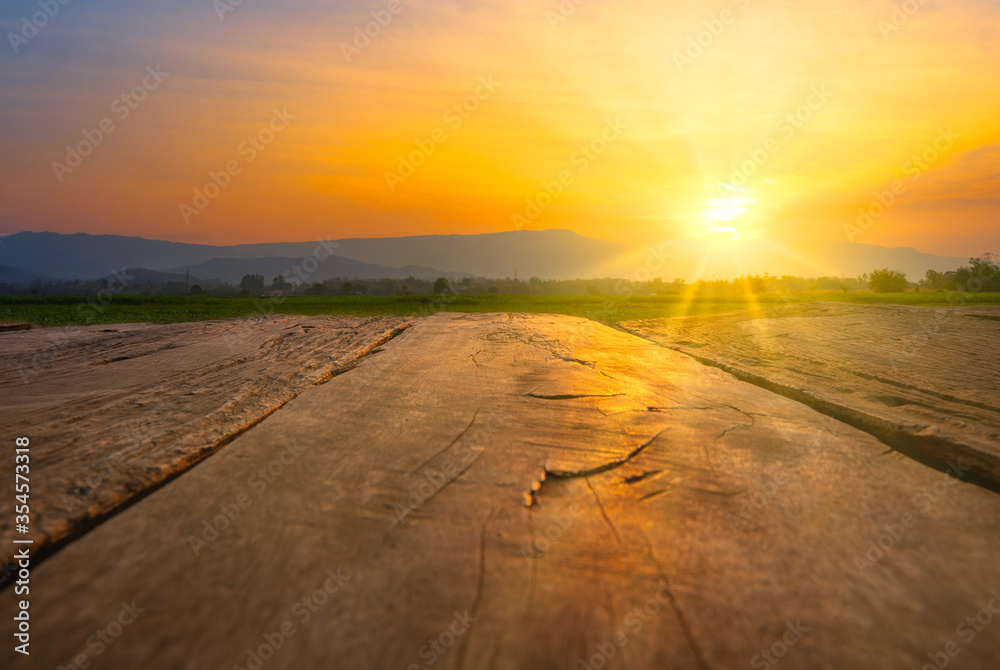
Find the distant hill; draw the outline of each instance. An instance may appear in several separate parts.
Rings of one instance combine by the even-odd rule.
[[[423,279],[472,276],[492,278],[537,276],[546,279],[584,279],[603,277],[648,278],[646,267],[666,279],[728,279],[744,274],[855,276],[885,266],[905,272],[911,280],[921,279],[929,268],[945,272],[966,263],[966,258],[938,256],[907,248],[891,248],[840,241],[782,240],[752,240],[721,244],[692,240],[664,241],[639,249],[620,243],[588,238],[564,229],[468,235],[437,235],[394,238],[351,238],[328,243],[334,254],[319,264],[307,279],[313,282],[335,277],[364,279],[417,277]],[[237,283],[244,274],[263,274],[269,281],[275,274],[286,274],[317,248],[316,241],[222,246],[187,244],[123,236],[21,232],[0,240],[0,277],[73,279],[96,279],[126,267],[171,274]]]
[[[340,239],[337,254],[353,259],[390,265],[419,264],[447,270],[473,271],[477,276],[500,278],[518,276],[523,279],[533,276],[549,279],[570,279],[612,276],[623,271],[620,260],[630,250],[627,245],[585,237],[568,230],[548,230],[544,231],[515,231],[475,235],[439,235],[373,239]]]
[[[13,266],[5,265],[0,265],[0,283],[6,283],[10,284],[19,283],[25,283],[33,281],[37,279],[43,279],[42,277]]]
[[[136,237],[101,235],[22,232],[5,237],[0,244],[0,264],[7,264],[27,270],[37,275],[59,279],[98,279],[125,267],[164,271],[191,263],[202,262],[219,255],[216,247],[152,240]]]
[[[127,267],[131,273],[140,272],[143,280],[162,281],[183,279],[187,272],[199,280],[238,283],[243,275],[261,273],[269,280],[277,274],[286,274],[286,279],[295,282],[288,271],[294,265],[302,266],[303,259],[313,255],[317,242],[217,246],[177,243],[126,236],[23,232],[10,235],[0,241],[0,280],[9,283],[30,281],[36,279],[99,279]],[[473,273],[435,269],[414,264],[397,267],[368,263],[338,256],[327,256],[307,278],[314,282],[336,277],[367,279],[416,277],[431,280],[443,276],[453,279],[460,279]]]
[[[378,277],[395,277],[409,266],[415,266],[400,277],[434,278],[449,275],[495,277],[519,275],[574,278],[599,273],[607,259],[624,250],[620,245],[584,237],[568,231],[525,231],[477,235],[440,235],[391,238],[337,240],[335,252],[340,258],[380,267]],[[312,255],[318,242],[276,243],[217,246],[177,243],[126,236],[22,232],[7,236],[0,244],[0,263],[27,270],[36,275],[61,279],[91,279],[105,276],[114,270],[129,267],[177,273],[195,267],[226,259],[300,259]],[[229,266],[218,264],[197,272],[205,276],[231,274]],[[377,278],[359,265],[358,279]]]
[[[188,275],[188,272],[163,272],[141,268],[127,268],[119,272],[109,275],[108,278],[120,276],[128,278],[128,282],[148,282],[160,284],[171,282],[183,282],[187,281],[192,284],[199,284],[205,287],[213,285],[213,282],[208,281],[193,274]]]
[[[305,258],[278,257],[256,258],[218,258],[194,265],[189,266],[191,275],[237,285],[245,274],[263,274],[268,282],[275,276],[282,273],[288,282],[297,283],[301,279],[309,283],[320,282],[338,277],[353,278],[366,280],[386,278],[403,279],[412,276],[419,279],[430,280],[443,276],[453,280],[459,280],[468,275],[416,266],[390,267],[366,263],[337,256],[330,256],[321,262],[317,262],[315,270],[311,273],[306,271],[312,264],[304,264]],[[180,273],[186,268],[175,268],[172,273]],[[298,276],[294,268],[299,268]]]
[[[942,272],[953,270],[968,262],[968,258],[939,256],[904,247],[892,248],[833,240],[786,239],[782,240],[752,240],[718,243],[689,240],[667,242],[659,246],[660,251],[671,254],[666,264],[670,271],[677,271],[674,276],[689,279],[731,279],[741,275],[765,274],[813,277],[824,276],[839,276],[854,277],[882,267],[887,267],[904,272],[912,282],[923,278],[929,268]],[[647,250],[645,257],[655,256]]]

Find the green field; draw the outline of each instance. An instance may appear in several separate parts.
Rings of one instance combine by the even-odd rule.
[[[706,296],[689,299],[681,295],[641,296],[570,296],[480,295],[371,297],[347,296],[288,297],[276,300],[268,298],[225,298],[174,296],[116,296],[102,304],[92,296],[0,296],[0,322],[30,322],[38,326],[139,322],[162,323],[260,316],[270,314],[313,315],[333,314],[366,316],[381,315],[421,316],[440,311],[551,313],[585,317],[604,322],[610,322],[724,312],[751,308],[755,305],[774,306],[820,302],[867,304],[945,305],[1000,304],[1000,293],[929,292],[882,294],[864,292],[848,293],[830,291],[809,293]]]

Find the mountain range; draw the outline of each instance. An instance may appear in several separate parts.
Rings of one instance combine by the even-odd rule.
[[[64,234],[45,232],[19,232],[0,239],[0,282],[25,282],[37,279],[78,280],[103,278],[123,269],[145,272],[147,277],[189,277],[200,280],[238,283],[244,274],[262,274],[269,280],[279,273],[296,282],[292,268],[296,266],[302,279],[311,282],[340,277],[355,279],[406,278],[432,279],[443,276],[453,280],[468,276],[493,278],[537,276],[544,279],[586,279],[602,277],[685,279],[730,279],[743,274],[819,276],[855,276],[883,266],[902,271],[912,280],[921,279],[928,269],[948,271],[967,263],[967,258],[931,255],[909,248],[892,248],[841,241],[819,242],[805,239],[732,241],[668,240],[641,247],[585,237],[568,230],[545,230],[466,235],[434,235],[393,238],[369,238],[221,246],[182,243],[114,235]]]

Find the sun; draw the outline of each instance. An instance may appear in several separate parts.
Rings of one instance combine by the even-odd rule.
[[[732,240],[740,240],[740,230],[734,225],[721,225],[737,220],[747,212],[750,206],[756,203],[756,199],[749,195],[745,189],[724,184],[719,188],[719,195],[711,197],[702,202],[701,223],[705,230],[713,234],[725,233],[732,235]]]

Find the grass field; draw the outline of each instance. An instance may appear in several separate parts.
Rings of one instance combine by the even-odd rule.
[[[880,294],[871,293],[811,292],[811,293],[705,296],[689,299],[682,295],[642,296],[561,296],[491,295],[415,296],[382,297],[336,296],[269,298],[225,298],[174,296],[116,296],[102,303],[93,296],[0,296],[0,322],[29,322],[42,327],[81,324],[102,324],[136,322],[163,323],[259,316],[271,314],[312,315],[332,314],[365,316],[386,315],[421,316],[440,311],[553,313],[584,317],[607,322],[715,313],[765,306],[811,303],[821,301],[861,304],[953,305],[1000,304],[1000,293],[949,293],[931,292]]]

